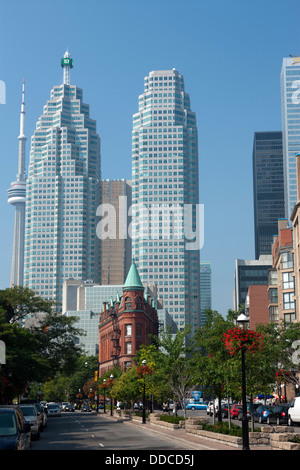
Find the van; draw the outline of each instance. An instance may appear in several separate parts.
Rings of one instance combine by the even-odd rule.
[[[288,410],[288,424],[289,426],[293,426],[294,423],[300,423],[300,397],[295,397],[289,409]]]

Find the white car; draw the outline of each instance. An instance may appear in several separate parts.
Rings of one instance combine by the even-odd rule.
[[[36,439],[39,439],[40,435],[41,421],[42,418],[36,407],[32,404],[20,404],[19,407],[21,410],[23,414],[25,421],[30,424],[32,437]]]
[[[300,423],[300,397],[295,397],[289,409],[288,410],[288,424],[289,426],[293,426],[294,423]]]
[[[57,404],[48,403],[47,408],[47,413],[48,417],[53,416],[61,416],[61,410],[59,405]]]

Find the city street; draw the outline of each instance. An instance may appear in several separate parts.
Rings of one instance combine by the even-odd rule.
[[[41,434],[39,441],[32,441],[32,450],[44,450],[48,451],[67,450],[100,450],[110,452],[116,450],[129,452],[140,451],[174,451],[181,452],[191,450],[234,450],[227,446],[208,441],[198,439],[191,436],[187,439],[185,433],[183,438],[179,431],[175,435],[162,428],[158,428],[155,426],[143,425],[111,417],[107,415],[93,413],[82,413],[78,411],[74,413],[64,413],[59,417],[53,417],[49,418],[47,427]]]
[[[84,413],[76,412],[74,413],[63,413],[61,417],[52,417],[48,419],[48,426],[41,434],[40,440],[32,442],[32,450],[169,450],[183,449],[182,445],[167,439],[163,439],[159,436],[152,435],[135,427],[119,422],[115,419],[111,420],[95,413]]]

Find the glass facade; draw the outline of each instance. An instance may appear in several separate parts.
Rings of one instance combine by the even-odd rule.
[[[285,190],[285,217],[289,220],[294,206],[297,201],[297,189],[296,166],[296,161],[295,156],[300,153],[300,57],[290,57],[283,59],[281,74],[281,88],[282,110],[282,121],[283,143]]]
[[[151,72],[144,82],[144,92],[139,97],[139,111],[133,115],[132,148],[132,195],[133,211],[132,250],[142,282],[156,282],[158,289],[158,298],[163,299],[163,304],[180,329],[187,324],[197,327],[200,321],[199,288],[199,249],[189,250],[184,236],[185,228],[184,206],[190,204],[193,211],[191,221],[191,229],[195,231],[196,225],[196,206],[199,202],[198,173],[198,139],[195,113],[191,112],[189,95],[184,91],[183,77],[175,69]]]
[[[100,144],[100,139],[96,131],[96,122],[89,117],[89,106],[83,103],[82,90],[72,85],[63,84],[52,89],[50,99],[44,107],[43,113],[38,121],[31,141],[30,160],[28,174],[26,196],[27,200],[26,209],[25,234],[24,284],[45,298],[55,300],[60,311],[62,299],[62,287],[64,280],[71,278],[84,280],[88,278],[100,283],[100,241],[96,236],[96,208],[101,203]]]
[[[205,310],[211,309],[211,301],[212,303],[211,296],[211,265],[210,261],[204,262],[200,262],[200,300],[201,322],[201,326],[203,326],[205,322]]]
[[[273,239],[273,235],[276,235],[278,230],[278,219],[285,217],[284,192],[283,159],[282,138],[282,132],[256,132],[254,135],[253,150],[253,184],[254,206],[255,251],[255,258],[258,259],[260,255],[271,254],[271,246]]]

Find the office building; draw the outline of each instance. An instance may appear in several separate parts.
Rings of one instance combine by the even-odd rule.
[[[18,172],[16,181],[12,182],[11,186],[7,193],[8,199],[8,203],[15,207],[15,215],[14,232],[12,256],[11,279],[11,286],[23,286],[24,266],[24,246],[25,224],[26,185],[25,162],[26,137],[25,134],[25,83],[23,79],[22,96],[22,100],[20,118],[20,133],[18,138],[19,142],[18,167]]]
[[[105,229],[101,242],[102,251],[101,266],[101,284],[122,284],[124,283],[131,264],[132,257],[131,244],[131,238],[128,234],[128,228],[132,218],[127,214],[131,206],[131,181],[125,180],[102,180],[102,201],[104,216]]]
[[[268,292],[269,296],[269,317],[270,321],[277,322],[284,320],[287,322],[295,321],[296,317],[295,290],[294,252],[293,247],[293,229],[289,225],[287,219],[280,219],[278,222],[278,234],[274,236],[273,240],[272,259],[272,268],[269,272]]]
[[[282,122],[283,151],[284,159],[285,205],[285,216],[289,221],[293,210],[297,200],[296,162],[295,157],[300,151],[300,56],[296,57],[291,56],[287,58],[283,58],[281,73],[281,100]]]
[[[244,308],[248,289],[250,285],[268,285],[268,272],[272,265],[272,255],[261,255],[259,260],[251,260],[235,259],[235,282],[234,293],[233,306],[234,310],[238,310],[240,307]]]
[[[96,235],[96,209],[101,202],[100,139],[96,131],[96,122],[90,118],[89,106],[83,102],[83,90],[70,83],[70,73],[73,63],[68,51],[62,60],[63,74],[63,84],[54,87],[38,121],[31,141],[30,160],[28,172],[26,198],[24,281],[24,284],[45,298],[55,300],[59,312],[62,307],[62,289],[64,280],[71,278],[84,280],[91,279],[100,284],[101,261],[100,256],[100,241]]]
[[[205,311],[211,309],[212,298],[211,295],[211,261],[201,261],[200,264],[200,300],[201,322],[201,326],[203,326],[205,322],[206,317],[205,316]]]
[[[197,237],[199,200],[198,175],[198,139],[195,113],[191,111],[189,95],[184,91],[184,80],[176,69],[153,71],[144,79],[144,91],[139,97],[139,110],[133,116],[132,147],[132,210],[133,222],[132,251],[142,280],[156,283],[158,287],[158,296],[163,299],[164,306],[180,329],[189,324],[194,329],[200,325],[199,281],[199,237]]]
[[[255,250],[255,259],[259,259],[259,255],[267,255],[271,254],[273,235],[277,233],[277,219],[285,216],[284,191],[283,159],[282,140],[282,132],[255,132],[253,146],[253,185],[254,207]]]

